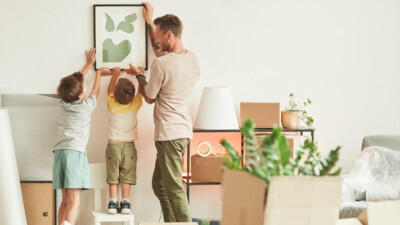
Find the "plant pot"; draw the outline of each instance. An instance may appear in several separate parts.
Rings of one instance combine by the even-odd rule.
[[[299,127],[300,121],[301,111],[297,110],[293,111],[281,111],[281,122],[283,127],[286,128],[292,129],[296,129]]]

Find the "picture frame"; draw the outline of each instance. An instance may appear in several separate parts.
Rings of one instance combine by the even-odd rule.
[[[144,67],[147,71],[148,65],[147,40],[147,27],[145,19],[143,17],[142,8],[145,6],[141,4],[100,4],[93,5],[94,25],[94,46],[96,49],[96,60],[94,68],[97,70],[102,67],[110,68],[117,67],[124,69],[129,68],[129,63],[131,63],[137,67]]]

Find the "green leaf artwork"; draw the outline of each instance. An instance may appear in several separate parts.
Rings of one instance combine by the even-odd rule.
[[[131,23],[133,23],[137,18],[137,14],[135,13],[133,13],[125,17],[125,21]]]
[[[131,47],[132,49],[131,43],[127,40],[125,40],[116,45],[114,43],[111,39],[106,39],[103,43],[103,62],[120,62],[124,60],[129,54],[131,51]]]
[[[114,22],[110,16],[107,13],[105,14],[106,18],[106,23],[105,27],[106,31],[110,32],[114,31],[115,27]]]
[[[137,18],[136,12],[131,14],[125,17],[125,21],[121,21],[118,26],[117,29],[123,31],[127,33],[132,33],[134,30],[134,26],[130,23],[133,23]]]
[[[115,45],[112,39],[109,38],[103,41],[103,62],[122,62],[130,53],[132,48],[131,43],[127,40],[122,41],[117,45]],[[135,27],[131,24],[137,19],[137,13],[133,13],[126,16],[124,21],[121,21],[118,25],[116,31],[120,30],[129,33],[133,33]],[[110,15],[106,13],[106,23],[105,28],[107,32],[115,32],[115,26],[114,22],[110,16]]]
[[[127,33],[133,33],[134,29],[133,25],[127,22],[123,21],[121,22],[120,22],[117,28],[117,32],[119,30],[123,31]]]

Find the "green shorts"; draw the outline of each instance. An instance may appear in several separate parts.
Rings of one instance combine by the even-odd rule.
[[[107,184],[113,184],[126,183],[134,185],[136,184],[136,173],[137,153],[134,142],[112,142],[108,143],[106,151],[107,178]]]
[[[90,188],[90,175],[87,157],[85,153],[79,151],[73,150],[66,150],[54,150],[53,177],[53,189],[75,188],[79,189],[86,190]]]

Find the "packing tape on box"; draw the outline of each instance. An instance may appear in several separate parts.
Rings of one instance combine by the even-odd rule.
[[[213,151],[214,155],[219,156],[223,156],[225,151],[225,150],[224,146],[220,144],[218,144],[214,145],[214,147],[212,149],[212,153]],[[218,146],[221,150],[220,154],[217,154],[216,150],[215,152],[216,146]]]
[[[197,152],[200,156],[205,157],[210,155],[212,151],[212,147],[211,147],[210,143],[206,142],[207,141],[204,141],[200,142],[197,146]],[[204,145],[208,146],[208,151],[206,153],[202,153],[200,150],[200,148],[203,144]]]
[[[223,155],[225,152],[225,147],[220,144],[213,145],[215,146],[213,148],[209,143],[205,141],[201,141],[197,146],[197,152],[200,156],[204,157],[208,156],[212,153],[217,156],[223,156]],[[202,153],[200,150],[200,148],[202,145],[206,145],[208,147],[208,151],[206,153]],[[220,154],[218,154],[215,150],[218,146],[221,150]]]

